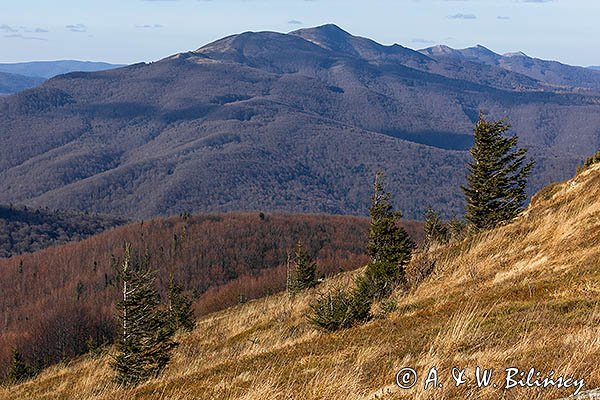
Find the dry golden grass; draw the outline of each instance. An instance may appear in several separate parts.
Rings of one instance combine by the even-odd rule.
[[[133,389],[120,388],[113,384],[108,355],[95,359],[84,357],[65,366],[56,366],[45,371],[32,381],[0,390],[0,399],[261,399],[329,399],[342,400],[375,399],[549,399],[569,396],[575,389],[503,389],[501,380],[498,386],[479,389],[470,381],[456,388],[450,374],[452,367],[467,368],[467,379],[473,379],[474,367],[493,368],[500,375],[506,367],[535,368],[545,376],[549,371],[584,378],[587,389],[600,386],[600,166],[595,166],[535,198],[525,213],[511,224],[432,250],[428,256],[436,265],[432,275],[408,293],[394,293],[398,305],[396,310],[367,324],[333,334],[316,331],[306,321],[305,316],[313,291],[291,299],[282,293],[203,317],[194,333],[178,337],[180,344],[168,369],[158,378]],[[410,390],[400,390],[394,383],[396,371],[407,366],[414,367],[420,374],[419,384]],[[444,388],[423,390],[423,375],[435,365]],[[326,290],[328,285],[349,285],[353,274],[348,273],[326,282],[320,290]]]

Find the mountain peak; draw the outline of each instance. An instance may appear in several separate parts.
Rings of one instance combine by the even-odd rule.
[[[379,60],[390,56],[403,59],[417,59],[423,56],[414,51],[397,44],[386,46],[367,38],[353,35],[334,24],[327,24],[312,28],[306,28],[290,32],[290,35],[296,36],[327,50],[344,54],[368,60]]]
[[[483,57],[486,58],[497,59],[501,57],[501,56],[481,44],[474,45],[476,46],[460,49],[455,49],[445,45],[438,45],[419,50],[423,54],[435,57],[436,56],[450,56],[456,58],[463,58],[469,60],[475,60]]]
[[[456,50],[446,45],[437,45],[431,48],[434,49],[440,52],[452,52]]]
[[[460,50],[465,53],[484,55],[489,56],[497,57],[501,56],[499,54],[480,44],[476,44],[478,45]]]
[[[305,28],[291,32],[290,35],[298,36],[321,47],[335,51],[356,53],[355,52],[350,41],[354,38],[351,34],[334,24],[328,24],[312,28]]]
[[[353,36],[349,33],[335,24],[330,23],[310,28],[303,28],[289,33],[294,34],[302,32],[318,32],[323,34],[334,35]]]
[[[421,53],[429,56],[444,55],[459,55],[457,50],[450,47],[446,45],[443,45],[439,44],[441,45],[436,45],[431,47],[418,50]]]
[[[486,47],[480,44],[477,44],[473,47],[475,48],[483,51],[494,52],[492,51]]]
[[[511,52],[503,54],[504,57],[527,57],[528,59],[529,55],[528,57],[524,52],[520,51],[516,52]]]
[[[300,37],[282,33],[268,31],[254,32],[249,31],[234,35],[229,36],[206,45],[194,51],[193,54],[202,58],[207,58],[215,60],[231,61],[256,66],[255,62],[261,63],[266,59],[270,58],[273,60],[266,62],[269,64],[276,59],[284,63],[293,62],[295,57],[290,54],[292,53],[297,56],[296,52],[303,52],[307,54],[315,53],[319,48]]]

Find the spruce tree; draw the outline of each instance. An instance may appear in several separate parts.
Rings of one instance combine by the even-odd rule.
[[[315,262],[311,258],[307,251],[304,248],[301,242],[298,242],[295,253],[293,268],[291,272],[289,287],[289,291],[292,293],[315,287],[317,284],[317,277],[316,273],[317,267]]]
[[[596,154],[587,158],[584,163],[584,168],[586,168],[592,165],[600,162],[600,149]]]
[[[11,384],[15,384],[23,381],[31,377],[33,374],[31,369],[24,361],[21,354],[14,348],[12,352],[11,362],[10,366],[5,378],[5,383],[10,385]]]
[[[424,227],[424,232],[426,244],[429,245],[436,243],[444,244],[448,242],[449,236],[449,230],[447,224],[443,222],[438,213],[432,209],[428,209],[426,216]]]
[[[192,300],[183,293],[183,287],[171,277],[169,283],[168,294],[169,304],[168,309],[169,321],[171,329],[174,333],[178,330],[189,331],[193,330],[195,323],[192,307]]]
[[[369,210],[371,219],[366,252],[371,257],[364,273],[355,279],[355,286],[349,290],[340,289],[319,296],[317,300],[310,304],[311,310],[308,321],[321,328],[332,331],[350,327],[358,323],[365,322],[371,318],[371,308],[373,301],[388,296],[395,287],[406,282],[405,275],[405,266],[409,262],[414,245],[406,232],[399,224],[401,213],[394,210],[390,202],[391,194],[385,191],[383,187],[383,176],[382,172],[377,172],[375,178],[374,189]]]
[[[474,144],[470,152],[473,158],[468,167],[467,187],[462,187],[466,197],[466,219],[477,229],[484,229],[491,228],[505,221],[511,220],[519,214],[527,197],[525,191],[528,177],[533,167],[533,162],[525,163],[526,148],[517,148],[518,136],[505,137],[504,133],[510,129],[510,125],[503,119],[496,121],[487,121],[481,112],[479,120],[476,124],[474,133]]]
[[[155,273],[150,267],[148,254],[142,257],[132,255],[130,244],[126,244],[123,258],[119,270],[119,277],[122,283],[122,297],[117,305],[119,329],[116,345],[117,354],[114,358],[112,366],[116,373],[116,379],[118,383],[126,385],[134,385],[156,376],[165,368],[170,358],[170,353],[175,344],[171,339],[172,333],[165,314],[158,309],[160,302],[159,295],[155,288]]]
[[[380,298],[389,294],[394,287],[405,282],[405,267],[410,259],[412,250],[414,246],[407,233],[399,224],[402,215],[400,211],[394,211],[390,202],[391,194],[385,191],[383,185],[383,176],[382,172],[377,172],[375,177],[373,193],[369,210],[371,219],[366,252],[371,258],[363,277],[359,278],[357,285],[357,292],[362,296],[369,295]]]

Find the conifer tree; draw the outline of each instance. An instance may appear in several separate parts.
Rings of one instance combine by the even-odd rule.
[[[377,172],[374,183],[374,189],[369,210],[371,218],[367,247],[367,254],[371,258],[364,275],[357,282],[357,293],[364,297],[366,293],[375,297],[383,297],[390,293],[395,286],[405,282],[405,267],[410,259],[412,250],[414,246],[407,233],[399,224],[402,215],[400,211],[394,211],[390,202],[391,194],[385,191],[383,185],[383,176],[382,172]]]
[[[155,273],[150,267],[148,254],[142,257],[132,255],[130,244],[126,243],[124,255],[119,270],[119,277],[122,283],[122,297],[116,307],[119,311],[118,320],[119,331],[116,346],[117,353],[113,361],[112,366],[116,373],[117,382],[126,385],[134,385],[156,376],[165,368],[170,358],[170,353],[176,344],[171,340],[172,332],[166,319],[166,315],[158,309],[160,301],[158,293],[155,288]]]
[[[587,158],[584,163],[583,168],[586,168],[592,165],[600,162],[600,149],[596,154]]]
[[[29,378],[33,375],[31,369],[24,361],[21,354],[14,348],[12,352],[11,363],[9,369],[5,378],[5,383],[10,384],[15,384],[23,381]]]
[[[505,137],[504,133],[510,129],[510,125],[503,119],[496,121],[487,121],[481,112],[479,119],[475,127],[474,144],[470,151],[473,159],[469,166],[469,172],[467,178],[468,186],[462,188],[466,197],[466,219],[477,229],[485,229],[494,227],[500,223],[515,218],[522,209],[523,204],[527,197],[525,191],[528,177],[533,167],[533,162],[525,163],[526,148],[517,149],[518,136]]]
[[[437,212],[431,209],[429,209],[426,214],[424,229],[425,240],[428,245],[435,243],[443,244],[448,242],[449,236],[449,230],[447,224],[444,223]]]
[[[370,227],[366,252],[371,258],[364,274],[355,279],[355,286],[348,290],[338,290],[321,295],[310,304],[311,312],[308,316],[309,321],[320,328],[332,331],[349,327],[367,321],[372,317],[371,307],[375,299],[381,299],[389,295],[396,285],[405,283],[405,266],[409,262],[414,245],[406,232],[399,224],[401,213],[393,210],[390,200],[391,195],[383,189],[383,176],[382,172],[377,172],[375,177],[373,193],[369,210],[371,217]]]
[[[174,333],[178,330],[189,331],[193,330],[195,323],[192,307],[192,301],[190,298],[183,294],[183,287],[171,276],[169,284],[168,293],[169,304],[168,309],[169,321],[171,329]]]
[[[289,285],[289,292],[294,293],[303,290],[315,287],[317,284],[317,277],[316,272],[317,268],[316,264],[304,248],[301,242],[298,242],[295,253],[293,269],[291,273]]]

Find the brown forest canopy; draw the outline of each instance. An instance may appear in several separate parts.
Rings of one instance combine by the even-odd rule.
[[[235,304],[240,297],[248,299],[280,290],[285,287],[285,261],[299,239],[317,261],[320,273],[330,273],[357,268],[367,262],[364,253],[365,237],[369,222],[367,218],[317,215],[268,215],[253,213],[249,214],[216,214],[165,218],[129,224],[95,236],[83,241],[50,248],[38,252],[0,260],[0,268],[3,278],[0,282],[0,308],[3,312],[0,328],[0,365],[5,367],[12,348],[16,346],[33,363],[42,366],[87,350],[87,342],[101,343],[112,339],[113,329],[114,302],[117,297],[114,266],[121,255],[124,241],[130,241],[135,249],[148,249],[152,264],[159,270],[158,281],[163,294],[171,272],[194,298],[197,313],[205,313]],[[405,227],[418,239],[420,235],[420,223],[407,222]]]

